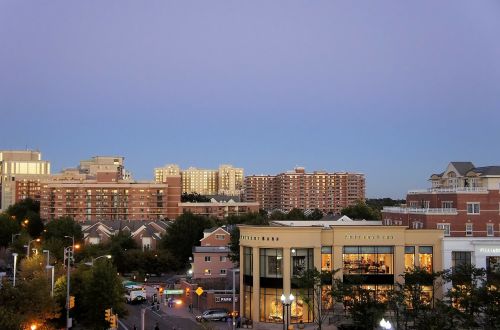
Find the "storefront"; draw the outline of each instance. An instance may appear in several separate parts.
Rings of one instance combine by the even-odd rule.
[[[240,305],[243,316],[256,322],[283,323],[284,307],[281,301],[281,294],[287,296],[291,293],[297,298],[290,303],[290,323],[297,323],[301,321],[305,323],[313,321],[313,310],[304,302],[307,297],[314,301],[313,293],[294,286],[293,276],[307,269],[329,270],[342,269],[334,275],[344,281],[354,281],[358,278],[363,277],[363,286],[373,290],[381,300],[386,299],[388,291],[392,289],[395,282],[403,280],[399,275],[406,270],[418,266],[437,271],[442,269],[441,252],[443,232],[439,230],[410,230],[406,227],[362,225],[357,221],[339,224],[334,221],[317,221],[308,226],[291,222],[282,222],[278,225],[264,226],[240,226],[240,261],[243,266],[241,277],[242,288]],[[327,294],[321,299],[324,304],[332,303]],[[328,291],[328,285],[325,285],[324,292]]]

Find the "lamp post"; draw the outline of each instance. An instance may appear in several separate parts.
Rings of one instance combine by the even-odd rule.
[[[47,270],[51,269],[51,276],[52,274],[51,281],[51,297],[55,296],[54,295],[54,276],[55,266],[49,265],[47,265],[46,268]]]
[[[234,330],[236,325],[235,318],[235,274],[238,273],[239,275],[240,270],[238,269],[233,269],[232,272],[233,273],[232,276],[232,307],[233,311],[232,316],[232,329]]]
[[[66,257],[67,263],[67,286],[66,305],[66,329],[70,328],[69,308],[70,304],[70,270],[71,260],[73,256],[74,252],[75,245],[74,242],[74,236],[63,236],[66,238],[71,238],[72,240],[72,245],[65,248],[64,251],[64,256]]]
[[[30,244],[35,241],[38,242],[40,242],[40,238],[38,238],[36,239],[30,240],[27,245],[27,258],[31,257],[30,256]]]
[[[109,255],[103,255],[96,258],[93,258],[93,256],[90,263],[86,262],[88,263],[85,263],[85,264],[90,266],[93,267],[95,261],[101,258],[105,258],[110,259],[112,258],[112,256],[108,254]]]
[[[290,294],[288,297],[283,294],[281,295],[281,299],[283,306],[283,329],[286,330],[288,329],[289,322],[288,318],[289,319],[290,314],[288,310],[295,298],[293,295],[293,294],[290,293]],[[286,309],[286,316],[285,314],[285,308]],[[291,309],[290,307],[290,311],[291,313]]]
[[[17,259],[18,253],[12,253],[12,254],[14,258],[13,275],[13,286],[14,288],[16,284],[16,280],[17,264]]]
[[[14,241],[14,238],[21,235],[22,234],[18,233],[16,234],[12,234],[11,237],[11,242],[13,245]]]

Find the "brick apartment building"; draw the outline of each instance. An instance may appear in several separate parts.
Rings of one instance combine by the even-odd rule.
[[[61,173],[49,177],[41,182],[40,199],[40,214],[43,219],[49,220],[65,216],[69,216],[80,222],[89,221],[114,220],[157,220],[166,218],[173,219],[179,215],[179,207],[181,191],[180,176],[171,176],[163,183],[133,181],[129,173],[124,169],[123,162],[124,158],[115,156],[108,157],[98,156],[88,160],[81,161],[79,167],[65,170]]]
[[[297,208],[305,210],[318,208],[326,213],[339,213],[344,208],[355,203],[356,201],[365,199],[365,179],[364,174],[343,172],[329,173],[322,171],[316,171],[312,173],[306,173],[304,168],[300,167],[290,171],[276,175],[254,175],[245,177],[244,186],[244,200],[248,202],[259,202],[262,208],[269,211],[274,210],[281,210],[288,213],[292,208]]]
[[[385,225],[405,226],[412,228],[439,229],[443,230],[443,268],[447,269],[463,264],[474,265],[485,269],[488,276],[494,272],[500,273],[500,166],[475,167],[471,162],[451,162],[442,173],[430,175],[431,188],[423,190],[413,190],[408,192],[406,204],[399,207],[385,207],[382,212],[383,220]],[[449,289],[449,285],[443,289]]]
[[[443,173],[431,175],[430,180],[433,187],[423,190],[410,190],[407,195],[406,205],[399,207],[385,207],[382,212],[385,224],[404,225],[413,228],[440,228],[444,230],[445,236],[454,236],[461,237],[465,236],[490,237],[499,236],[500,214],[500,166],[475,167],[471,162],[451,162]]]
[[[203,215],[209,217],[213,217],[219,219],[223,219],[229,216],[236,215],[234,216],[250,213],[254,213],[259,211],[259,203],[255,202],[237,202],[231,199],[227,201],[218,201],[212,198],[210,202],[187,202],[179,203],[180,213],[190,212],[194,214]]]

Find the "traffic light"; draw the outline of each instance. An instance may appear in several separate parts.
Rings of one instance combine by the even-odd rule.
[[[111,318],[112,314],[111,309],[106,309],[105,312],[105,320],[110,322],[111,320]]]
[[[74,296],[70,296],[69,304],[69,308],[71,309],[74,308],[75,304],[75,298]]]
[[[112,314],[110,317],[109,323],[111,328],[115,328],[116,329],[118,324],[117,323],[118,319],[117,321],[117,316],[116,314]]]
[[[190,288],[186,288],[186,296],[189,297],[190,295]]]

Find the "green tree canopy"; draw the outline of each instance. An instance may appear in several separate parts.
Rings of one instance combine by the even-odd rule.
[[[5,247],[9,246],[12,242],[12,235],[19,233],[21,227],[17,221],[13,218],[7,214],[2,213],[0,216],[0,247]]]
[[[381,215],[379,211],[371,208],[367,204],[362,201],[358,201],[355,205],[349,206],[341,210],[341,214],[349,217],[352,219],[381,220]]]
[[[203,235],[204,230],[214,226],[214,221],[203,216],[197,215],[187,212],[178,217],[175,221],[173,221],[167,229],[166,235],[162,239],[161,246],[169,251],[177,260],[177,264],[187,265],[189,258],[192,254],[192,250],[193,246],[198,246]]]

